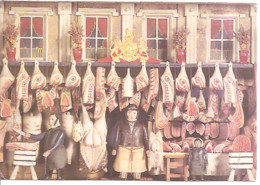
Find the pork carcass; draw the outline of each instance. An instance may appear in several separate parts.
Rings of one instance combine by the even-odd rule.
[[[172,139],[173,138],[171,128],[171,123],[167,124],[163,129],[164,133],[164,137],[168,139]]]
[[[6,92],[9,88],[14,82],[15,78],[10,71],[8,67],[8,62],[6,58],[3,59],[3,64],[2,71],[0,75],[0,95],[1,95]]]
[[[169,121],[168,117],[165,116],[163,108],[163,103],[160,101],[158,101],[157,104],[155,111],[155,124],[157,129],[161,129],[165,127],[168,123],[169,125]]]
[[[159,76],[158,69],[156,68],[152,68],[151,70],[150,68],[150,73],[149,90],[147,100],[143,106],[142,106],[145,111],[147,112],[150,106],[152,100],[156,98],[158,94],[159,88]]]
[[[201,123],[200,123],[196,125],[196,132],[202,136],[204,134],[205,130],[205,125]]]
[[[136,92],[133,97],[131,97],[129,101],[131,105],[132,104],[133,104],[137,106],[138,107],[139,107],[141,100],[141,92],[139,91],[140,92]]]
[[[144,62],[142,62],[142,67],[140,72],[137,76],[135,80],[137,88],[137,90],[138,92],[144,90],[144,88],[148,87],[149,83],[149,79],[146,68],[146,63]]]
[[[210,126],[210,137],[213,138],[217,138],[219,135],[219,123],[211,123]]]
[[[181,123],[177,122],[175,122],[171,124],[171,128],[172,134],[174,137],[180,137],[181,135]]]
[[[107,105],[110,112],[112,112],[117,106],[118,108],[118,105],[116,95],[116,90],[112,88],[109,88],[109,89],[106,95],[107,99]]]
[[[58,61],[56,61],[54,62],[54,66],[50,79],[50,85],[54,86],[55,87],[56,87],[62,84],[64,81],[63,75],[61,73],[58,67]]]
[[[200,91],[200,95],[197,102],[198,104],[199,109],[200,111],[204,111],[206,108],[206,104],[205,99],[203,95],[203,91],[201,89]]]
[[[23,60],[22,62],[21,60],[21,64],[19,72],[16,78],[16,93],[17,107],[19,107],[20,100],[22,100],[27,101],[27,100],[29,97],[28,93],[29,87],[30,77],[25,69]]]
[[[115,63],[114,60],[111,64],[111,68],[109,73],[107,77],[107,84],[108,86],[116,91],[120,90],[119,89],[119,85],[121,84],[121,80],[116,71],[115,67]]]
[[[190,91],[190,87],[189,80],[186,73],[185,67],[185,63],[182,63],[181,66],[181,70],[177,78],[176,79],[176,90],[182,92],[188,92]]]
[[[42,119],[42,114],[39,112],[35,114],[31,113],[28,113],[24,114],[23,119],[23,130],[24,132],[37,135],[41,133]],[[24,137],[24,141],[32,143],[36,143],[35,142],[34,140],[26,139]],[[39,141],[37,141],[37,155],[38,157],[39,147]]]
[[[199,107],[196,101],[196,98],[190,98],[188,102],[188,108],[187,113],[184,113],[183,115],[183,119],[187,121],[193,121],[198,118],[199,114]]]
[[[62,112],[65,112],[71,109],[72,107],[71,93],[69,89],[65,88],[63,88],[61,93],[60,100],[60,104]]]
[[[189,122],[187,125],[187,127],[186,127],[189,134],[191,135],[195,132],[196,128],[195,124],[193,122]]]
[[[74,88],[79,87],[81,80],[81,78],[76,69],[76,62],[74,61],[72,61],[72,64],[69,72],[66,79],[65,86],[65,87],[70,88]]]
[[[170,65],[168,61],[166,64],[166,68],[164,73],[161,77],[161,81],[162,89],[163,99],[162,101],[166,106],[168,110],[172,110],[172,108],[174,100],[174,80],[170,69]]]
[[[50,108],[54,106],[54,102],[53,97],[49,91],[44,91],[42,95],[41,106],[44,108],[42,109]]]
[[[196,73],[195,75],[191,80],[192,85],[201,89],[206,87],[206,82],[205,77],[202,70],[201,62],[198,63],[198,68]]]
[[[164,170],[163,153],[163,141],[162,136],[160,131],[155,134],[156,133],[151,132],[149,136],[149,147],[148,164],[148,171],[150,171],[153,169],[156,171],[162,171]]]
[[[173,108],[173,113],[172,117],[175,118],[182,116],[183,113],[181,111],[184,105],[185,101],[185,93],[183,93],[181,94],[176,96],[175,105],[174,110]]]
[[[34,70],[31,80],[31,89],[41,89],[45,87],[46,85],[46,78],[42,73],[40,70],[39,65],[39,61],[36,60],[35,63]]]
[[[121,111],[129,105],[129,101],[128,98],[124,98],[123,95],[122,87],[121,86],[118,93],[119,107],[120,111]]]
[[[1,102],[0,103],[0,117],[4,118],[9,117],[13,116],[12,115],[11,102],[11,100],[9,99],[5,99]]]
[[[223,81],[222,76],[220,72],[219,65],[218,63],[215,63],[215,70],[211,78],[210,79],[210,80],[209,84],[211,89],[219,90],[223,90]]]
[[[23,112],[26,113],[30,111],[32,107],[34,100],[33,102],[33,98],[32,94],[29,94],[28,97],[28,99],[23,101]]]
[[[92,72],[91,67],[91,62],[88,62],[88,66],[83,79],[82,84],[83,82],[82,89],[83,103],[89,105],[93,105],[94,103],[94,98],[95,82],[95,77]]]
[[[128,68],[127,71],[127,75],[126,75],[124,79],[123,77],[122,84],[122,91],[123,91],[122,93],[124,98],[129,98],[133,97],[134,91],[134,81],[130,74],[130,68]]]
[[[103,67],[98,67],[96,71],[96,81],[95,83],[96,87],[95,92],[96,90],[96,101],[105,101],[106,97],[105,90],[105,81],[106,83],[105,76],[105,68]]]
[[[210,88],[210,92],[208,102],[208,110],[206,116],[209,118],[218,118],[219,110],[219,97],[217,92],[215,91],[217,90],[211,89]]]
[[[76,155],[76,150],[77,150],[76,146],[77,146],[75,141],[72,139],[72,135],[73,125],[75,121],[75,119],[73,115],[69,112],[65,112],[63,113],[62,114],[62,124],[61,124],[66,134],[65,145],[67,153],[68,164],[70,165],[74,156]]]
[[[228,65],[229,67],[228,71],[226,75],[223,80],[224,84],[224,99],[226,104],[229,103],[236,103],[237,99],[236,96],[237,96],[236,92],[237,88],[237,81],[233,72],[232,65],[232,63],[230,63]]]

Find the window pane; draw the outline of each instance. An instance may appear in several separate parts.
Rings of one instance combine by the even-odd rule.
[[[98,37],[107,37],[107,18],[98,18]]]
[[[33,46],[32,51],[32,58],[42,58],[43,54],[42,56],[43,51],[42,53],[43,49],[43,39],[33,39],[33,43],[32,48]]]
[[[156,19],[147,19],[147,38],[156,38]]]
[[[86,20],[86,37],[96,37],[96,18],[91,17],[87,17]]]
[[[147,51],[149,56],[153,58],[157,58],[156,45],[156,40],[148,40],[147,43],[148,50]]]
[[[29,17],[21,17],[20,20],[20,36],[23,37],[30,37],[31,35],[31,18]]]
[[[41,17],[34,17],[32,18],[33,32],[33,37],[42,37],[43,35],[43,18]]]
[[[158,43],[158,58],[162,60],[167,60],[167,41],[165,40],[159,40]]]
[[[233,37],[233,20],[224,20],[223,23],[223,28],[224,26],[223,31],[223,39],[232,39]]]
[[[158,22],[158,30],[159,28],[158,33],[158,37],[161,38],[167,38],[167,19],[159,19]]]
[[[107,56],[107,40],[105,39],[99,39],[98,41],[97,56],[98,60],[100,58],[103,58]]]
[[[221,20],[211,20],[211,39],[221,39]]]
[[[96,50],[96,40],[94,39],[86,39],[86,58],[95,58],[96,54],[95,56]]]
[[[224,41],[223,44],[223,54],[224,60],[231,61],[233,60],[233,42],[231,41]]]
[[[20,57],[23,58],[31,58],[31,39],[21,39],[20,42]]]
[[[211,59],[214,60],[221,60],[221,42],[217,41],[217,42],[215,41],[213,42],[211,42],[211,54],[210,52],[211,56]]]

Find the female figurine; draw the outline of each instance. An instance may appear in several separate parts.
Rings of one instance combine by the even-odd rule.
[[[44,140],[44,152],[43,156],[45,157],[46,163],[46,169],[45,180],[47,180],[51,179],[53,170],[57,170],[57,180],[62,180],[63,172],[63,168],[65,167],[67,160],[67,156],[66,151],[64,146],[65,134],[64,130],[61,128],[60,123],[59,116],[55,114],[51,114],[53,115],[50,115],[49,128],[51,128],[47,131],[37,135],[26,133],[26,138],[29,138],[38,141]]]
[[[196,176],[199,176],[203,182],[204,178],[204,175],[206,171],[206,168],[208,164],[207,154],[205,149],[203,147],[203,143],[202,139],[198,138],[196,138],[193,144],[194,146],[190,151],[188,159],[188,163],[189,167],[190,175],[193,181],[196,180]]]
[[[140,179],[141,173],[147,171],[146,164],[146,160],[145,153],[149,155],[149,146],[147,130],[146,126],[144,124],[137,121],[138,113],[138,108],[134,105],[129,105],[127,109],[126,116],[126,120],[117,126],[116,135],[114,146],[112,151],[112,155],[117,155],[113,166],[115,171],[120,172],[120,178],[127,179],[127,173],[133,173],[134,179]]]

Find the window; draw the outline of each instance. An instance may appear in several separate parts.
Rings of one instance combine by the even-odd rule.
[[[168,19],[166,18],[147,18],[147,40],[148,54],[153,58],[159,59],[164,61],[167,60],[167,56],[168,28]]]
[[[235,45],[233,35],[235,19],[218,19],[214,18],[210,20],[210,60],[213,61],[233,61],[235,57],[234,54],[235,49],[234,48]]]
[[[107,57],[107,53],[108,33],[108,17],[104,16],[94,16],[96,17],[91,16],[87,16],[86,18],[85,25],[85,36],[84,40],[85,44],[85,58],[88,59],[97,59]]]
[[[43,32],[43,17],[35,16],[30,17],[26,16],[27,17],[20,17],[20,58],[25,59],[39,58],[43,58],[43,45],[44,41]]]

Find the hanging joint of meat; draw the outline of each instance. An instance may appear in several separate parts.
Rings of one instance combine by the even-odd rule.
[[[76,63],[77,62],[73,61],[71,67],[71,68],[67,76],[66,82],[65,83],[65,87],[70,88],[74,88],[79,87],[81,79],[76,69]]]
[[[138,92],[141,91],[149,85],[149,79],[146,68],[146,63],[144,62],[142,62],[142,67],[140,72],[137,76],[135,80],[136,81],[137,89]]]
[[[198,63],[198,68],[196,73],[195,76],[191,79],[192,85],[201,89],[206,87],[206,82],[205,77],[202,70],[201,62]]]
[[[182,92],[188,92],[190,91],[190,87],[189,80],[186,73],[185,67],[185,63],[182,63],[181,66],[181,70],[177,78],[176,79],[176,90]]]
[[[40,70],[39,65],[39,61],[35,61],[35,66],[34,71],[32,76],[31,85],[31,89],[41,89],[45,87],[46,85],[46,78],[42,73]]]
[[[8,67],[8,62],[6,58],[3,59],[3,64],[2,71],[0,75],[0,95],[1,95],[9,89],[14,82],[15,80],[15,78],[10,71]]]
[[[215,70],[211,78],[210,77],[210,82],[209,82],[211,90],[212,89],[219,90],[223,90],[223,83],[222,76],[220,72],[219,65],[217,62],[215,65]]]

